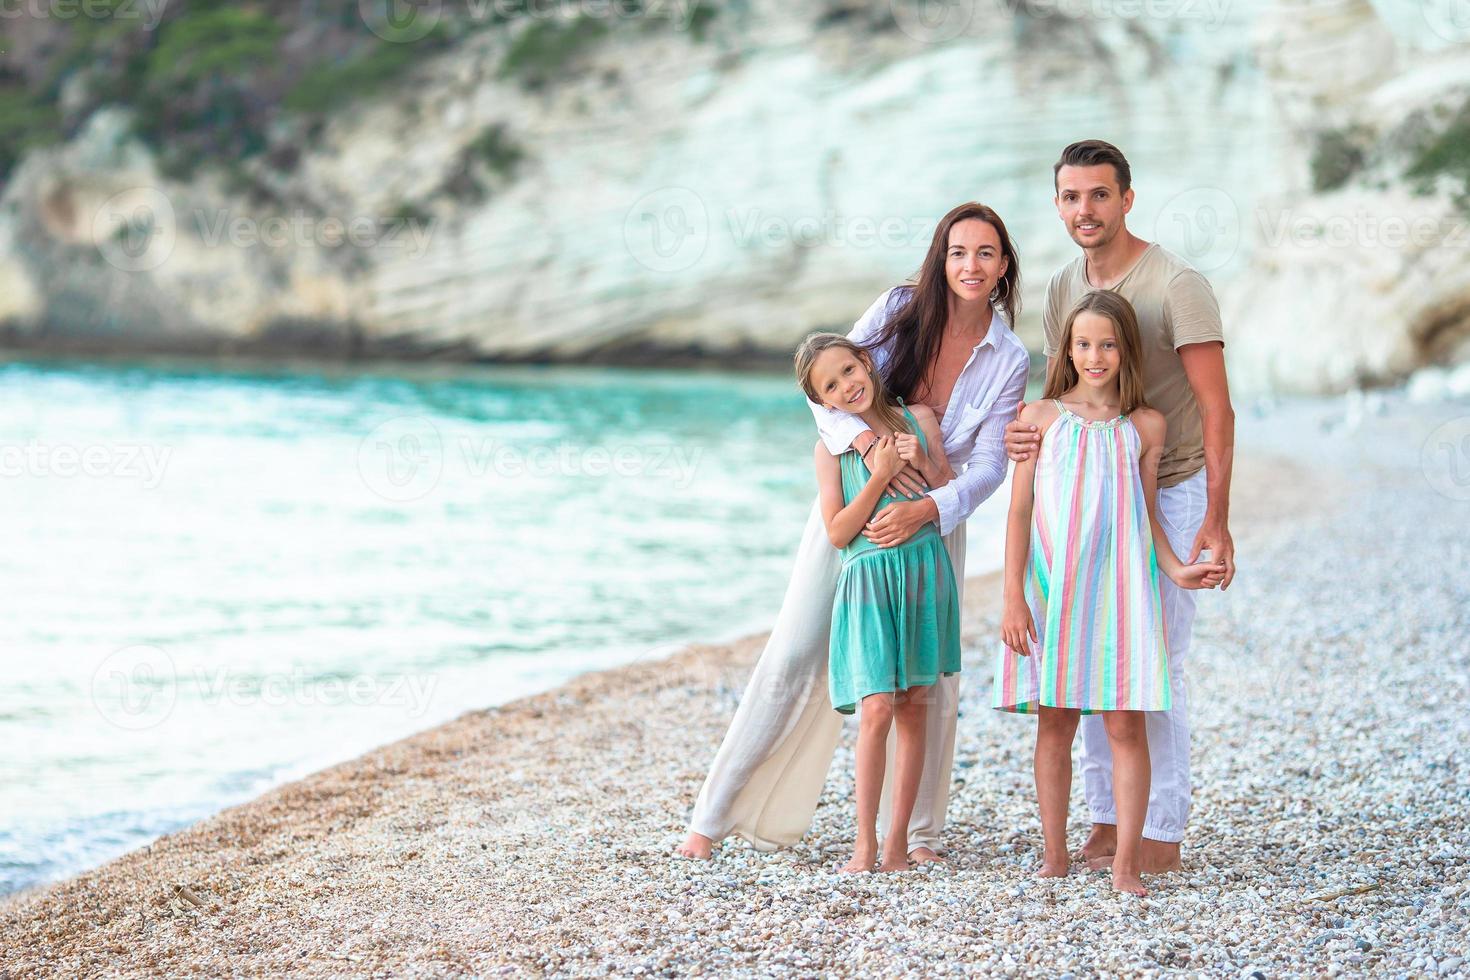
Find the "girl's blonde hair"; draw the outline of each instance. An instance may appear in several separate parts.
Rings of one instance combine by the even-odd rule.
[[[868,351],[839,333],[817,333],[806,338],[795,352],[795,372],[797,382],[810,400],[819,404],[825,404],[811,381],[811,374],[817,357],[826,350],[837,349],[846,350],[860,360],[867,369],[871,379],[874,411],[885,424],[896,433],[911,433],[899,399],[889,391],[881,375],[876,369]]]
[[[1043,395],[1046,399],[1059,398],[1080,383],[1079,374],[1070,357],[1074,322],[1082,312],[1090,312],[1107,318],[1115,327],[1119,344],[1120,362],[1118,378],[1122,414],[1127,415],[1145,404],[1143,380],[1143,353],[1136,313],[1126,298],[1111,290],[1093,290],[1084,294],[1067,314],[1058,348],[1047,374]]]

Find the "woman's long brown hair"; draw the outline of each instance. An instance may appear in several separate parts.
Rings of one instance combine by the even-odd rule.
[[[992,305],[1004,313],[1008,324],[1014,326],[1020,306],[1021,277],[1018,257],[1003,221],[993,209],[981,203],[969,202],[954,208],[939,222],[924,260],[903,306],[867,345],[871,348],[887,347],[892,353],[885,362],[886,381],[890,389],[910,398],[931,370],[938,354],[949,314],[951,291],[946,274],[946,263],[950,232],[958,222],[973,219],[984,221],[995,229],[1007,267],[992,299]]]
[[[817,333],[806,338],[797,349],[795,356],[795,374],[799,385],[810,400],[819,404],[825,403],[811,381],[811,373],[817,357],[825,351],[832,349],[846,350],[863,362],[871,377],[874,409],[882,421],[896,433],[912,433],[898,400],[886,385],[880,373],[876,370],[870,353],[844,336],[833,333]]]
[[[1142,367],[1143,355],[1136,312],[1127,299],[1110,290],[1093,290],[1084,294],[1074,305],[1067,316],[1056,355],[1052,360],[1045,382],[1043,397],[1048,399],[1059,398],[1080,383],[1080,377],[1070,355],[1074,322],[1081,313],[1090,312],[1107,318],[1115,327],[1120,348],[1120,362],[1118,379],[1122,414],[1127,415],[1145,404]]]

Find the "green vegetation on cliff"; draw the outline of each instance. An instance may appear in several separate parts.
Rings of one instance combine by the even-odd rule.
[[[1442,181],[1447,181],[1453,189],[1457,204],[1464,211],[1470,214],[1470,100],[1455,110],[1445,110],[1447,119],[1444,125],[1431,135],[1423,139],[1415,149],[1406,176],[1415,181],[1420,191],[1427,193]]]
[[[508,1],[493,4],[451,0],[434,9],[432,29],[394,40],[367,24],[356,0],[170,0],[154,25],[136,0],[89,0],[74,16],[16,17],[5,20],[6,44],[0,47],[0,184],[27,150],[69,138],[95,109],[111,104],[132,109],[136,134],[154,149],[165,172],[183,178],[202,165],[234,169],[245,159],[259,158],[272,167],[289,168],[298,157],[301,136],[361,98],[378,96],[409,78],[415,67],[474,32],[503,32],[495,74],[533,91],[569,72],[606,37],[621,29],[685,30],[692,39],[704,38],[716,18],[715,0],[696,0],[687,25],[666,14],[643,16],[630,4],[607,6],[605,14],[560,18],[547,5]],[[520,161],[521,149],[503,132],[471,152],[497,174],[510,175]]]

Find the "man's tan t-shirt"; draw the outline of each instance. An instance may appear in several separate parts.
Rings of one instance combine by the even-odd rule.
[[[1111,288],[1131,303],[1137,315],[1144,353],[1144,382],[1146,403],[1167,417],[1166,445],[1157,476],[1160,488],[1176,485],[1200,470],[1205,462],[1200,411],[1176,349],[1188,344],[1224,340],[1218,302],[1207,280],[1181,258],[1156,243],[1151,243],[1123,279]],[[1066,318],[1074,304],[1093,287],[1087,282],[1085,256],[1080,256],[1054,274],[1048,286],[1043,321],[1046,358],[1056,356]]]

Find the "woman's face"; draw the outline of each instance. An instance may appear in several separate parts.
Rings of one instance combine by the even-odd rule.
[[[1115,384],[1120,369],[1121,357],[1116,327],[1110,318],[1091,311],[1083,311],[1074,319],[1069,354],[1083,386],[1088,388],[1105,390],[1109,384]]]
[[[873,404],[873,389],[869,365],[861,358],[841,347],[831,347],[819,353],[813,363],[810,378],[813,387],[821,402],[831,409],[859,415]]]
[[[1007,269],[1008,263],[1002,252],[998,231],[989,223],[976,217],[955,223],[950,229],[946,263],[946,277],[950,288],[962,302],[987,302]]]

